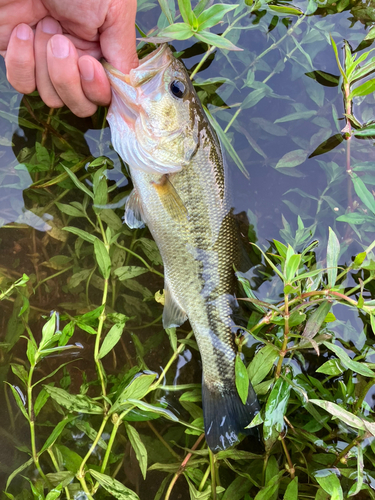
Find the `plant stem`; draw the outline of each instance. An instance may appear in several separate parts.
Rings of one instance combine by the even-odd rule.
[[[47,449],[47,450],[50,456],[52,462],[57,472],[60,472],[60,469],[58,463],[51,447]],[[70,500],[71,498],[70,493],[68,487],[64,487],[64,489],[66,496],[67,500]]]
[[[185,458],[181,464],[179,469],[175,474],[170,484],[166,493],[165,498],[164,500],[169,500],[174,486],[177,481],[179,477],[184,471],[188,462],[193,454],[192,452],[193,451],[197,448],[204,437],[204,433],[202,433],[197,440],[191,449],[192,451],[188,453]]]
[[[215,463],[216,461],[215,456],[211,450],[209,449],[210,464],[211,478],[211,486],[212,500],[216,500],[217,496],[216,495],[216,470]]]
[[[164,275],[150,266],[143,258],[136,253],[131,250],[130,249],[123,246],[121,244],[115,243],[116,246],[124,250],[138,259],[142,262],[149,271],[159,276],[164,278]]]
[[[281,435],[280,434],[281,443],[287,460],[289,468],[289,472],[292,480],[295,476],[295,469],[291,460],[291,458],[285,442],[285,437]]]
[[[85,474],[84,469],[84,467],[87,461],[90,457],[97,445],[101,437],[105,427],[109,418],[109,415],[105,415],[102,422],[101,426],[89,450],[86,455],[83,459],[82,461],[79,469],[76,476],[79,480],[83,479]]]
[[[289,297],[286,293],[284,296],[285,308],[284,318],[285,322],[284,331],[284,338],[283,342],[282,347],[279,354],[279,358],[276,370],[276,375],[275,373],[276,378],[279,378],[281,371],[283,360],[287,351],[287,347],[289,338]]]
[[[104,374],[102,364],[99,358],[99,352],[101,336],[102,331],[104,323],[106,317],[105,312],[105,307],[99,317],[98,329],[95,342],[94,353],[94,358],[97,368],[101,384],[103,396],[106,396],[106,387]],[[106,305],[107,298],[108,292],[108,279],[104,279],[104,288],[102,300],[102,305]],[[108,405],[104,398],[104,402],[105,412],[108,410]]]
[[[336,458],[336,459],[333,465],[334,466],[338,465],[340,463],[353,447],[358,446],[364,439],[368,437],[368,433],[364,433],[364,435],[362,436],[358,436],[341,451]]]
[[[46,476],[41,468],[39,461],[39,457],[37,453],[36,447],[35,430],[35,418],[33,406],[32,393],[33,386],[32,385],[32,381],[33,373],[35,368],[35,364],[30,367],[28,379],[27,388],[28,412],[29,421],[30,429],[30,436],[33,460],[36,467],[40,475],[47,485],[50,485],[50,482]]]
[[[182,459],[181,458],[180,455],[177,454],[165,440],[156,429],[150,421],[146,421],[148,425],[155,435],[159,440],[172,455],[178,460]]]
[[[155,390],[162,382],[163,381],[166,374],[170,367],[181,352],[184,350],[185,346],[184,344],[180,344],[180,345],[172,356],[163,370],[157,381],[152,384],[149,389],[148,393]],[[193,336],[193,331],[191,331],[187,336],[185,339],[187,340]]]

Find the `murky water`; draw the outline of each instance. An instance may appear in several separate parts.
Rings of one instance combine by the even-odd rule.
[[[372,230],[354,232],[346,223],[336,221],[356,199],[355,193],[348,194],[348,183],[345,140],[331,151],[309,158],[319,145],[344,128],[342,94],[339,86],[323,86],[305,74],[318,71],[339,75],[334,53],[328,42],[329,32],[340,48],[345,38],[355,47],[367,33],[364,16],[355,17],[350,10],[326,16],[315,15],[298,22],[296,16],[289,16],[288,27],[272,12],[249,16],[241,23],[242,30],[232,31],[233,41],[245,51],[223,54],[219,49],[197,77],[197,82],[221,78],[224,82],[220,85],[214,80],[198,87],[201,98],[224,130],[236,115],[227,132],[235,151],[249,174],[245,176],[227,153],[235,212],[246,212],[258,244],[267,246],[268,240],[276,239],[292,244],[297,252],[314,239],[318,239],[317,260],[324,260],[329,226],[335,229],[344,250],[339,262],[347,263],[374,239]],[[62,139],[74,147],[66,150],[90,157],[107,156],[115,162],[109,178],[119,186],[117,200],[119,207],[129,190],[124,168],[110,146],[109,128],[102,129],[104,114],[103,109],[92,119],[79,120],[65,110],[55,113],[48,123],[59,131],[43,138],[48,112],[35,96],[24,100],[6,84],[2,63],[0,76],[0,279],[17,279],[24,272],[39,281],[56,272],[43,264],[55,255],[67,254],[69,244],[59,232],[64,222],[53,205],[56,186],[28,189],[51,168],[50,164],[36,174],[33,166],[41,160],[32,157],[27,148],[33,148],[36,140],[47,147],[60,148]],[[143,343],[148,369],[159,373],[169,358],[169,341],[162,329],[160,319],[150,327],[143,326],[159,317],[162,309],[150,296],[143,303],[132,287],[124,293],[119,306],[123,313],[132,314],[131,296],[143,305],[144,320],[134,322],[132,332],[127,331],[116,357],[106,361],[106,369],[115,377],[123,367],[139,363],[137,342]],[[9,396],[5,401],[2,388],[0,411],[1,427],[0,472],[3,481],[21,462],[14,445],[21,449],[28,444],[28,431]],[[29,320],[36,330],[41,327],[40,314],[56,309],[62,311],[67,303],[72,314],[76,314],[71,304],[85,294],[84,287],[74,295],[62,278],[56,277],[40,287],[30,301],[34,308],[30,310]],[[361,350],[366,340],[360,316],[342,306],[335,306],[336,321],[331,328],[337,337]],[[168,375],[167,384],[200,383],[200,356],[189,346]],[[127,449],[126,458],[132,466],[121,471],[143,499],[153,498],[164,475],[152,471],[144,484],[132,452]],[[92,356],[93,347],[86,335],[74,339],[85,347],[77,353],[81,359],[59,375],[75,394],[85,380],[82,374]],[[371,166],[375,158],[373,140],[351,140],[351,166]],[[187,41],[173,43],[189,71],[201,60],[204,46]],[[0,379],[14,381],[8,364],[24,356],[25,344],[18,343],[9,355],[4,348]],[[354,114],[361,122],[375,119],[374,96],[356,102]],[[13,302],[3,301],[0,308],[1,342],[6,342],[10,335],[9,320],[12,316]],[[252,284],[259,298],[276,298],[280,292],[271,281],[254,279]],[[153,27],[156,9],[139,13],[139,24],[145,32]],[[153,275],[139,282],[154,293],[163,286],[161,277]],[[72,447],[82,454],[88,447],[83,435],[72,436]],[[175,393],[164,394],[170,407],[185,416]],[[174,499],[190,498],[185,485],[177,483]],[[41,367],[42,373],[50,373],[55,368],[56,358],[49,358]],[[60,202],[79,201],[79,192],[65,193]],[[368,186],[375,184],[374,171],[368,168],[365,175]],[[93,304],[100,299],[100,286],[89,295]],[[316,370],[315,360],[312,355],[303,371]],[[366,401],[374,409],[375,390],[369,392]],[[149,463],[162,461],[157,449]],[[146,423],[141,428],[146,438],[152,434]],[[162,433],[166,422],[157,421],[154,426]],[[294,165],[284,156],[294,151]],[[66,153],[67,166],[75,162]],[[52,224],[55,234],[45,232]],[[181,436],[171,435],[169,439],[177,441]],[[265,92],[263,96],[253,94],[261,89]],[[8,417],[9,408],[13,408],[13,418]],[[140,236],[150,236],[146,228]],[[21,105],[20,122],[16,119]]]

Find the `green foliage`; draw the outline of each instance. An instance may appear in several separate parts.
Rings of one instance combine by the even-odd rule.
[[[25,189],[26,210],[20,213],[15,226],[0,218],[2,243],[10,241],[0,265],[0,295],[4,336],[1,369],[7,411],[1,436],[4,448],[9,451],[9,462],[0,466],[6,480],[4,497],[20,500],[88,497],[142,499],[152,491],[156,500],[175,498],[179,486],[191,498],[219,500],[248,500],[374,498],[374,428],[371,398],[374,381],[374,254],[375,206],[373,192],[374,84],[373,27],[363,34],[363,26],[371,22],[371,8],[345,2],[303,2],[295,5],[257,0],[237,4],[160,0],[160,18],[139,16],[140,31],[152,33],[151,43],[163,37],[179,41],[180,58],[196,57],[190,75],[215,130],[229,156],[247,179],[238,197],[246,206],[251,227],[240,231],[258,245],[247,246],[253,267],[250,273],[236,272],[245,297],[238,296],[246,326],[238,339],[241,353],[236,360],[236,386],[244,403],[251,381],[263,408],[248,427],[262,429],[265,449],[256,447],[254,437],[214,456],[204,443],[198,347],[186,327],[162,331],[163,277],[161,255],[146,229],[131,230],[122,223],[123,207],[129,192],[126,168],[111,150],[104,126],[106,113],[101,109],[88,121],[73,120],[66,110],[47,110],[37,96],[27,96],[19,107],[4,79],[0,83],[5,98],[0,116],[11,127],[21,127],[27,136],[24,147],[19,134],[0,136],[0,147],[15,149],[18,159],[5,171],[0,166],[0,187],[13,193]],[[348,34],[330,15],[347,9],[356,24]],[[157,7],[156,1],[139,1],[139,15]],[[263,221],[272,219],[272,235]],[[140,52],[152,50],[142,42]],[[94,155],[89,156],[85,136]],[[309,181],[320,178],[317,188]]]

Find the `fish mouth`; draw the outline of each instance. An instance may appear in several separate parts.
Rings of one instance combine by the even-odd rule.
[[[128,124],[134,123],[139,110],[138,97],[140,97],[137,91],[140,87],[150,81],[157,75],[162,75],[172,62],[173,58],[172,53],[167,44],[162,45],[142,59],[138,67],[130,70],[129,74],[125,74],[118,70],[109,63],[103,59],[101,62],[104,68],[112,88],[114,105],[119,105],[121,109],[121,114]]]

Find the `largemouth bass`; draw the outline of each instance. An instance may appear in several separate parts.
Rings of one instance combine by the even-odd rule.
[[[110,125],[114,149],[129,166],[134,188],[126,203],[125,222],[131,227],[140,227],[143,223],[147,224],[160,250],[165,270],[165,302],[163,316],[164,328],[179,326],[189,319],[201,354],[203,371],[202,398],[206,440],[212,451],[217,452],[237,442],[239,433],[246,433],[245,428],[259,410],[257,398],[251,385],[246,405],[242,403],[235,385],[235,361],[237,350],[234,343],[233,324],[231,317],[235,283],[233,267],[239,256],[237,231],[229,200],[225,166],[219,140],[210,125],[183,64],[175,58],[165,43],[142,60],[140,65],[126,76],[108,64],[103,63],[112,87],[112,101],[107,118]]]

